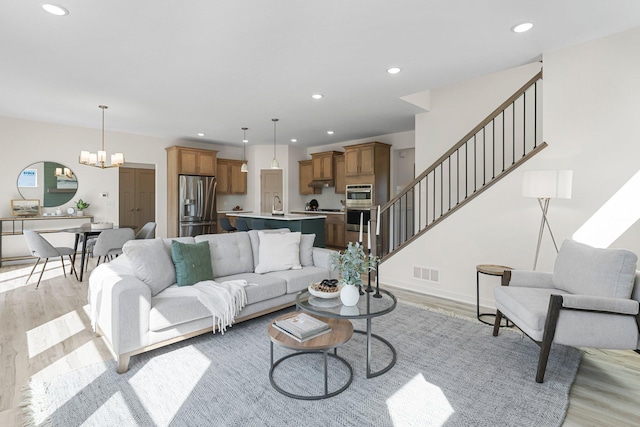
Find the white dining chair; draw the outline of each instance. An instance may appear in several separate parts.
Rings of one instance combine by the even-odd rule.
[[[29,230],[24,230],[23,233],[26,239],[31,255],[37,258],[36,262],[33,267],[25,283],[28,283],[39,262],[42,258],[46,258],[37,282],[36,289],[38,289],[41,280],[49,258],[54,257],[60,257],[62,262],[62,266],[64,277],[66,277],[66,272],[64,264],[64,255],[68,255],[70,260],[71,270],[77,277],[77,273],[73,264],[72,256],[74,253],[74,249],[69,247],[55,247],[50,243],[46,239],[36,232]]]

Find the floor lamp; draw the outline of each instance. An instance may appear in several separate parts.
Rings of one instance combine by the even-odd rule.
[[[537,244],[533,266],[533,270],[536,269],[543,233],[546,225],[557,253],[559,251],[547,217],[550,199],[557,198],[570,199],[572,188],[572,170],[537,170],[523,172],[522,185],[522,193],[523,197],[533,197],[537,199],[542,212]]]

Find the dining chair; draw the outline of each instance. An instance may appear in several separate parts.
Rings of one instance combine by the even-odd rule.
[[[158,225],[154,222],[147,222],[140,230],[135,236],[135,239],[151,239],[155,238],[155,233],[156,225]]]
[[[129,228],[118,228],[116,229],[108,229],[101,232],[97,239],[93,249],[93,255],[98,257],[96,266],[100,264],[102,258],[107,259],[113,259],[113,257],[122,254],[122,247],[127,241],[136,239],[133,229]]]
[[[242,218],[237,218],[236,221],[236,227],[238,231],[250,231],[251,229],[248,225],[246,220]]]
[[[77,273],[74,267],[72,256],[74,253],[74,249],[69,247],[55,247],[50,243],[46,239],[36,232],[29,230],[24,230],[23,233],[26,239],[31,255],[38,258],[31,271],[25,283],[28,283],[41,258],[46,258],[41,272],[40,273],[36,287],[37,290],[38,288],[49,258],[54,257],[60,257],[62,262],[62,266],[64,277],[66,277],[66,274],[63,255],[68,255],[70,260],[71,270],[77,277]]]
[[[237,231],[237,228],[232,226],[229,219],[226,217],[221,217],[219,218],[220,222],[220,227],[227,232],[232,232]]]

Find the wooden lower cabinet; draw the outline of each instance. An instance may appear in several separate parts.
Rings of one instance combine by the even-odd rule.
[[[326,246],[329,247],[339,248],[341,249],[346,247],[345,236],[345,219],[344,214],[335,215],[333,214],[328,214],[325,222],[325,226]]]

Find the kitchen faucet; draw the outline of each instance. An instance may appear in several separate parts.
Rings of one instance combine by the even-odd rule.
[[[278,195],[274,195],[272,202],[272,214],[277,215],[283,215],[284,213],[281,199],[280,198]],[[277,211],[275,206],[276,198],[278,201],[279,206],[280,204],[280,209],[278,210]]]

